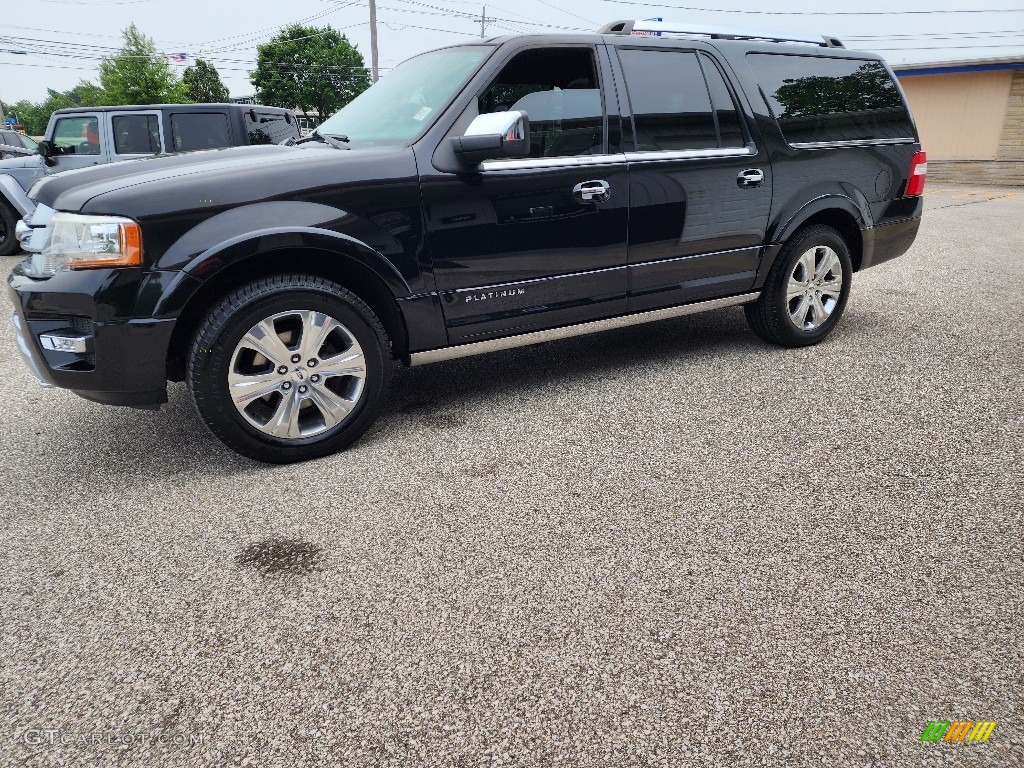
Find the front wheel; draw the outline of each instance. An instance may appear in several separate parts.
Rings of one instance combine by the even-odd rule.
[[[323,278],[304,275],[266,277],[241,287],[224,297],[208,316],[198,331],[189,357],[187,383],[199,413],[213,433],[228,446],[248,457],[271,463],[290,463],[326,455],[343,449],[365,432],[376,418],[383,404],[392,371],[387,333],[367,304],[341,286]]]
[[[16,237],[16,226],[18,217],[13,208],[0,197],[0,256],[6,256],[14,254],[19,250],[20,245]]]
[[[763,339],[786,347],[800,347],[818,343],[828,336],[840,319],[848,299],[852,275],[852,265],[847,244],[838,230],[825,225],[814,225],[800,231],[782,248],[769,273],[758,301],[744,307],[748,324]]]

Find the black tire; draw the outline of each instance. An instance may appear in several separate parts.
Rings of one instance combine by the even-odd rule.
[[[0,256],[7,256],[12,255],[18,252],[20,245],[16,237],[15,227],[19,217],[11,206],[5,201],[0,198]]]
[[[289,274],[258,279],[227,294],[209,313],[196,334],[187,362],[187,384],[197,410],[214,435],[234,450],[253,459],[270,463],[293,463],[332,454],[347,447],[370,427],[382,408],[393,370],[388,336],[375,314],[359,297],[332,281],[311,275]],[[306,357],[304,318],[313,317],[308,313],[321,313],[341,325],[327,337],[315,355],[332,345],[343,355],[354,349],[361,351],[365,366],[364,374],[353,377],[321,378],[306,360],[293,361],[293,357]],[[294,353],[281,365],[244,344],[258,337],[249,334],[260,323],[271,318],[278,338],[267,349]],[[359,391],[351,400],[331,389],[335,402],[353,403],[350,413],[328,426],[328,415],[314,389],[313,380],[319,380],[315,390],[324,395],[329,382]],[[258,389],[277,387],[262,398],[253,397],[244,408],[236,407],[229,390],[229,372],[238,387],[239,375],[263,377]],[[267,431],[287,421],[298,427],[302,414],[314,414],[307,429],[321,431],[279,438]],[[321,371],[333,365],[329,356],[319,361]],[[273,412],[265,424],[256,425],[266,412]],[[290,413],[300,414],[294,419],[283,418]],[[280,330],[290,325],[294,330]]]
[[[831,333],[842,316],[848,299],[853,273],[848,245],[837,230],[826,225],[812,225],[798,231],[782,248],[771,269],[757,301],[744,307],[747,320],[752,330],[764,340],[786,347],[801,347],[819,343]],[[822,308],[830,308],[825,319],[813,327],[809,327],[817,316],[813,304],[808,304],[807,321],[800,327],[793,319],[793,312],[799,315],[801,296],[790,298],[788,294],[790,279],[796,272],[802,275],[805,268],[797,265],[809,251],[815,251],[810,257],[820,263],[828,254],[828,248],[837,256],[841,270],[841,283],[838,300],[827,292],[835,289],[834,272],[823,273],[825,284],[810,282],[808,289],[811,303],[815,289],[824,289],[825,296],[818,290],[817,296]],[[833,281],[828,280],[828,275],[833,275]]]

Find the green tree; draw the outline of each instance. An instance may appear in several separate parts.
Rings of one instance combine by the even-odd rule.
[[[44,133],[50,117],[54,111],[61,108],[98,106],[110,103],[101,87],[82,79],[77,85],[67,91],[62,92],[48,89],[47,96],[42,102],[35,104],[25,100],[9,105],[5,105],[5,112],[9,115],[14,112],[30,135],[39,136]]]
[[[305,114],[315,110],[323,119],[331,115],[370,86],[370,78],[362,55],[342,34],[328,26],[321,28],[303,26],[295,24],[285,28],[267,43],[257,47],[257,69],[249,74],[260,103],[299,110]]]
[[[198,103],[216,103],[227,102],[231,99],[229,92],[222,82],[216,68],[202,59],[197,59],[194,65],[187,67],[183,73],[182,80],[189,100]]]
[[[131,24],[123,31],[124,45],[118,53],[102,61],[100,65],[100,81],[109,104],[146,104],[179,102],[186,99],[185,88],[168,63],[165,56],[157,52],[153,39],[141,33],[135,25]]]

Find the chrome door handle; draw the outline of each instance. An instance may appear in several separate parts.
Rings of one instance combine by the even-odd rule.
[[[596,202],[605,202],[609,200],[611,196],[609,183],[603,180],[596,180],[578,183],[573,189],[573,196],[577,203]]]
[[[737,177],[737,184],[742,188],[750,188],[760,186],[764,180],[764,173],[759,169],[748,169],[740,172]]]

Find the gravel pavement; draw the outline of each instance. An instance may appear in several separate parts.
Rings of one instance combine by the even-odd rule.
[[[397,373],[389,410],[364,438],[344,454],[297,466],[263,466],[238,457],[207,434],[182,385],[172,385],[169,404],[157,413],[105,407],[34,385],[14,352],[7,297],[0,298],[0,479],[0,766],[11,766],[723,766],[993,766],[1024,766],[1022,635],[1022,463],[1024,440],[1024,190],[934,186],[920,236],[909,255],[856,276],[846,316],[828,343],[805,350],[782,350],[758,341],[737,308]],[[983,744],[920,743],[929,720],[997,720],[992,737]],[[17,259],[0,259],[4,276]]]

